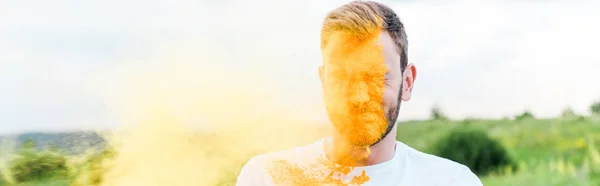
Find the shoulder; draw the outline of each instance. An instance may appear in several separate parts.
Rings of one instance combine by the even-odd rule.
[[[483,185],[478,177],[466,166],[454,161],[444,158],[422,152],[400,142],[397,143],[402,147],[406,149],[407,160],[411,170],[411,174],[415,174],[415,176],[420,177],[417,175],[423,175],[423,177],[432,178],[431,180],[443,185],[458,186],[481,186]]]
[[[237,178],[236,185],[239,186],[247,186],[264,185],[266,180],[264,176],[268,175],[265,166],[266,159],[265,155],[258,155],[249,159],[247,162],[242,168]]]
[[[306,163],[312,160],[317,159],[315,157],[320,155],[320,151],[322,146],[321,140],[311,144],[306,145],[278,151],[261,154],[255,156],[249,159],[246,163],[242,168],[238,176],[236,185],[239,186],[270,185],[271,180],[271,176],[268,169],[269,164],[274,162],[282,160],[291,163]]]

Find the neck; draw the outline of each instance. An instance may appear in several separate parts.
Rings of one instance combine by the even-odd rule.
[[[394,156],[396,151],[396,147],[397,125],[395,125],[387,136],[386,136],[376,144],[369,147],[370,153],[366,158],[362,158],[356,162],[356,166],[366,166],[373,165],[385,162],[391,160]],[[343,161],[333,157],[340,157],[339,155],[335,155],[336,149],[344,149],[341,137],[339,134],[334,134],[331,140],[326,141],[325,146],[326,154],[328,158],[337,163],[341,163]],[[348,154],[352,154],[355,152],[364,150],[357,147],[350,147],[349,151],[343,152]]]

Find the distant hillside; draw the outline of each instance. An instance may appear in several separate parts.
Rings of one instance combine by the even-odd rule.
[[[22,146],[25,141],[32,139],[38,149],[43,149],[54,148],[62,152],[69,154],[80,154],[91,148],[104,148],[105,140],[98,133],[92,132],[83,132],[75,132],[53,133],[25,133],[17,135],[9,136],[0,136],[0,140],[15,140],[17,147]]]

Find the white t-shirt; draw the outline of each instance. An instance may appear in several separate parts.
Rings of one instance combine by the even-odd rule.
[[[361,185],[366,186],[482,186],[483,184],[476,175],[472,173],[469,168],[453,161],[421,152],[410,147],[401,142],[397,142],[396,151],[395,155],[391,160],[381,163],[369,166],[355,168],[348,174],[340,179],[348,181],[354,177],[359,176],[364,172],[370,179]],[[314,143],[282,151],[269,153],[256,156],[250,159],[242,169],[238,177],[236,186],[275,186],[273,179],[267,168],[267,163],[276,160],[283,159],[289,162],[299,165],[304,165],[315,164],[319,158],[326,158],[324,147],[324,138]]]

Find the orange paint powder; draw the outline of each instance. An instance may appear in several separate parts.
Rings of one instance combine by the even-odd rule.
[[[362,41],[355,41],[345,33],[334,33],[328,40],[329,45],[324,47],[324,84],[325,102],[329,116],[331,122],[340,134],[350,146],[357,147],[367,147],[380,140],[387,127],[387,121],[384,115],[383,104],[383,93],[384,77],[387,69],[383,63],[384,59],[382,52],[382,47],[377,45],[379,32],[374,32],[376,33]]]
[[[369,30],[347,31],[332,31],[323,34],[327,43],[322,46],[324,64],[323,77],[324,98],[330,120],[335,129],[336,135],[342,140],[335,140],[333,146],[332,161],[325,159],[319,159],[316,164],[305,166],[298,165],[284,160],[273,162],[269,168],[275,185],[360,185],[370,180],[365,171],[351,179],[345,178],[354,168],[358,162],[368,157],[370,153],[369,146],[379,141],[385,132],[388,124],[384,114],[383,103],[383,95],[384,77],[387,69],[383,63],[384,59],[381,46],[377,44],[381,31],[379,27],[374,26]]]
[[[340,165],[319,157],[316,163],[303,166],[283,160],[278,160],[271,162],[270,166],[268,167],[269,173],[272,177],[275,185],[309,186],[316,185],[332,185],[339,186],[360,185],[370,180],[365,171],[363,170],[360,175],[352,177],[349,181],[345,181],[342,179],[352,171],[353,167]]]

